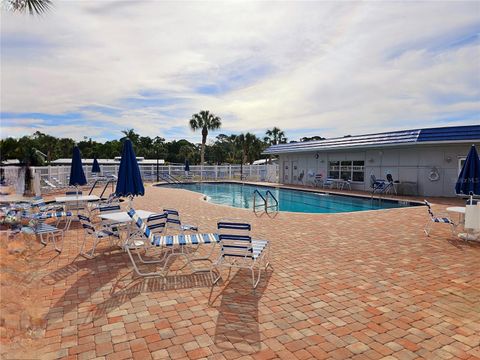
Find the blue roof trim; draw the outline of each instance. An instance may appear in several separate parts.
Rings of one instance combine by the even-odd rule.
[[[263,152],[266,154],[323,150],[340,149],[354,147],[372,147],[384,145],[389,145],[424,142],[447,141],[464,141],[473,140],[480,141],[480,125],[473,125],[471,126],[461,126],[437,128],[418,129],[372,134],[361,135],[313,141],[274,145],[268,148]]]

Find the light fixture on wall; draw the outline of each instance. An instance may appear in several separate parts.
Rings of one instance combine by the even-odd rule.
[[[319,153],[316,153],[315,156],[316,159],[320,158],[319,157]]]
[[[446,156],[448,157],[445,157],[444,161],[445,159],[445,162],[449,163],[453,160],[452,159],[450,156]]]

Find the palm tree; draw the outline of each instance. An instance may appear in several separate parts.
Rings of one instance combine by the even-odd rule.
[[[137,145],[139,141],[140,137],[140,135],[136,133],[135,133],[134,129],[128,129],[120,131],[125,135],[122,139],[121,137],[121,141],[125,140],[127,138],[131,140],[134,145]]]
[[[280,129],[276,127],[273,127],[270,131],[270,129],[266,131],[266,136],[264,138],[265,143],[272,145],[282,144],[287,142],[287,138],[285,136],[284,132]],[[271,165],[272,161],[272,155],[269,155],[269,162]]]
[[[51,0],[6,0],[7,4],[8,4],[10,9],[15,12],[20,12],[24,13],[28,11],[31,16],[35,14],[39,15],[49,10],[52,5]]]
[[[243,179],[243,164],[247,162],[248,161],[248,157],[252,147],[255,141],[256,137],[255,135],[248,132],[245,134],[241,134],[236,136],[235,141],[236,146],[241,150],[242,157],[241,162],[241,179]]]
[[[220,128],[222,124],[221,123],[221,119],[208,111],[203,111],[203,110],[198,113],[193,115],[189,122],[190,128],[194,131],[201,129],[202,133],[201,154],[201,165],[204,165],[205,146],[209,130],[216,130]]]
[[[285,137],[285,133],[280,129],[276,127],[272,127],[274,128],[266,131],[266,137],[264,137],[264,141],[269,144],[272,145],[282,144],[287,142],[287,138]]]

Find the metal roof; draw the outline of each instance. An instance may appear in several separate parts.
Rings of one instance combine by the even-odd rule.
[[[460,126],[437,128],[407,130],[381,133],[351,136],[327,139],[323,140],[273,145],[265,150],[263,154],[277,154],[295,152],[323,151],[332,150],[336,150],[352,148],[362,148],[398,145],[410,145],[418,143],[430,143],[439,142],[452,143],[474,141],[480,141],[480,125],[471,125],[469,126]]]

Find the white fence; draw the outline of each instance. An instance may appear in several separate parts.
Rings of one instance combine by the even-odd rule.
[[[168,165],[145,165],[139,164],[142,178],[145,182],[151,182],[162,181],[168,177],[183,181],[187,177],[194,180],[241,180],[241,165],[191,165],[188,174],[184,171],[184,166]],[[41,188],[48,188],[49,183],[60,188],[69,184],[70,166],[45,166],[43,167],[32,167],[34,178],[39,179]],[[264,164],[260,165],[243,165],[243,179],[249,181],[278,182],[279,168],[277,164]],[[119,165],[101,165],[101,175],[105,176],[118,175]],[[94,180],[96,176],[91,174],[91,166],[84,166],[84,171],[88,181]]]

